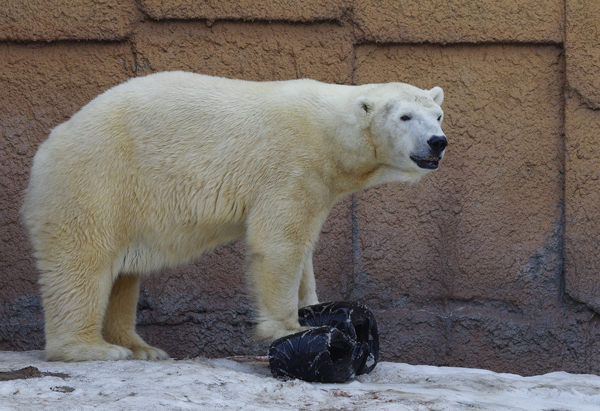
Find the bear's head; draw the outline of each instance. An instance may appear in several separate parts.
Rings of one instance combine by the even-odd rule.
[[[389,83],[376,86],[355,100],[354,108],[362,127],[369,132],[377,161],[385,170],[383,179],[387,181],[415,181],[425,174],[438,168],[439,161],[443,158],[447,144],[447,139],[441,127],[443,112],[440,106],[444,98],[443,90],[439,87],[435,87],[430,90],[424,90],[402,83]]]

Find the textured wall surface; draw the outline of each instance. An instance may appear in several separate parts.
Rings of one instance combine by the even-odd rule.
[[[565,252],[566,290],[571,296],[600,312],[600,212],[600,184],[599,180],[600,160],[600,70],[600,4],[590,0],[569,1],[567,3],[568,14],[566,36],[568,40],[566,48],[568,74],[567,79],[566,108],[566,208],[567,212]]]
[[[340,84],[403,81],[423,88],[444,87],[445,129],[451,144],[439,170],[414,185],[386,185],[351,195],[336,206],[323,228],[314,259],[320,300],[358,300],[370,305],[379,320],[382,342],[382,359],[413,363],[477,367],[528,375],[557,370],[600,373],[600,252],[600,190],[599,186],[600,145],[600,3],[584,0],[517,1],[313,1],[174,1],[0,0],[0,89],[0,349],[19,350],[43,348],[43,321],[35,264],[18,211],[35,151],[51,130],[101,92],[129,78],[166,70],[183,70],[250,80],[281,80],[307,77]],[[244,278],[244,243],[240,242],[219,248],[188,265],[143,279],[137,326],[144,339],[177,357],[265,354],[266,344],[252,341],[253,309]]]
[[[37,275],[30,247],[18,215],[21,202],[21,193],[26,187],[33,156],[40,142],[45,140],[50,129],[64,121],[99,93],[133,76],[134,62],[129,45],[122,43],[32,43],[26,44],[0,43],[0,215],[0,348],[26,349],[43,346],[42,319],[37,283]]]
[[[274,0],[270,1],[252,0],[233,1],[209,0],[200,2],[192,0],[177,0],[166,2],[159,0],[140,0],[140,7],[142,11],[152,18],[157,20],[168,19],[205,19],[212,21],[219,19],[244,20],[252,21],[257,20],[300,22],[329,21],[341,19],[345,12],[352,6],[352,2],[344,1],[316,0],[308,1],[286,0]]]
[[[71,1],[67,0],[0,0],[0,40],[31,41],[51,41],[72,39],[91,40],[116,40],[125,39],[130,33],[139,16],[134,0],[106,0],[102,1],[86,0]]]
[[[478,1],[464,0],[435,0],[431,1],[411,0],[400,1],[392,0],[359,0],[354,3],[354,17],[360,29],[364,31],[365,37],[369,41],[402,43],[407,42],[461,43],[490,42],[537,42],[544,43],[561,41],[563,34],[562,26],[564,5],[562,0],[545,0],[542,8],[537,0],[482,0]]]

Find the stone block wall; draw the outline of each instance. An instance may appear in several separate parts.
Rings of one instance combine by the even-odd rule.
[[[383,360],[423,364],[479,367],[528,375],[555,370],[600,373],[600,224],[599,151],[600,111],[600,3],[585,0],[505,0],[395,1],[389,0],[309,1],[178,1],[0,0],[0,163],[0,350],[42,349],[43,323],[35,263],[18,212],[35,150],[49,132],[101,92],[130,78],[165,70],[181,70],[251,80],[281,80],[307,77],[342,84],[402,81],[424,88],[443,86],[446,96],[444,129],[451,143],[441,168],[415,185],[384,185],[348,197],[336,206],[323,228],[314,261],[320,300],[361,300],[373,308],[380,322]],[[244,243],[240,242],[219,248],[191,264],[143,280],[137,326],[144,338],[176,357],[264,354],[267,345],[251,340],[253,311],[244,278]]]

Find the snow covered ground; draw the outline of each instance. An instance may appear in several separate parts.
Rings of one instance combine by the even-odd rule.
[[[279,380],[272,378],[265,362],[240,362],[223,359],[172,360],[159,362],[135,361],[72,363],[45,362],[41,351],[26,352],[0,352],[0,410],[144,410],[403,410],[449,410],[600,411],[600,375],[579,375],[557,372],[540,376],[526,377],[474,369],[422,366],[384,362],[379,364],[371,374],[361,376],[346,384],[322,384]],[[5,373],[29,366],[36,367],[42,374],[35,378],[2,380],[15,375]]]

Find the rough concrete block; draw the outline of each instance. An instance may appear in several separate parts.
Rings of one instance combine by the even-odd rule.
[[[571,90],[566,101],[566,170],[565,174],[566,220],[565,247],[565,264],[566,290],[569,295],[600,313],[600,284],[598,271],[600,266],[600,197],[600,111],[590,109],[586,99],[575,90]]]
[[[130,48],[126,43],[102,44],[98,43],[78,44],[59,43],[26,45],[10,44],[0,44],[0,183],[0,280],[0,349],[40,348],[43,340],[41,314],[37,283],[38,275],[30,246],[18,214],[21,203],[22,191],[26,186],[33,157],[40,142],[46,139],[51,128],[64,121],[99,93],[129,78],[133,73],[133,60]]]
[[[527,42],[560,43],[563,37],[563,0],[550,0],[541,5],[539,1],[533,0],[516,1],[512,0],[491,0],[477,1],[465,0],[431,1],[407,0],[402,1],[388,0],[358,0],[354,3],[353,18],[363,32],[367,41],[404,43],[408,42],[459,43],[504,42]]]
[[[584,102],[591,108],[600,110],[600,3],[594,0],[566,0],[566,31],[565,48],[567,59],[567,79],[569,87],[573,88],[581,95]]]
[[[138,315],[138,328],[141,334],[149,343],[157,345],[175,357],[196,356],[265,355],[268,344],[256,342],[253,338],[253,301],[244,275],[245,262],[243,241],[231,245],[223,246],[201,257],[194,263],[146,277],[142,283]],[[352,262],[350,257],[351,233],[350,198],[336,206],[324,225],[313,259],[318,293],[321,301],[341,300],[348,289],[346,282],[352,270]]]
[[[561,287],[563,141],[562,134],[563,68],[560,48],[533,46],[379,46],[367,45],[357,49],[357,83],[403,81],[425,88],[440,86],[445,90],[443,127],[449,139],[447,154],[438,171],[412,186],[386,185],[356,195],[356,212],[360,245],[359,272],[353,295],[378,307],[399,307],[452,300],[484,302],[512,312],[529,313],[556,308]]]
[[[525,316],[493,308],[486,308],[476,304],[466,305],[462,302],[450,302],[444,306],[427,305],[414,309],[392,309],[375,311],[380,330],[382,360],[419,364],[481,368],[502,372],[516,373],[520,375],[536,375],[559,370],[575,373],[600,373],[597,357],[600,348],[600,321],[597,317],[591,318],[588,311],[576,309],[576,304],[565,304],[566,310],[560,309],[536,316]]]
[[[148,15],[155,20],[170,19],[201,19],[216,20],[220,19],[243,20],[256,20],[302,22],[325,21],[339,20],[351,5],[346,1],[341,0],[333,1],[324,0],[308,1],[280,0],[271,1],[251,0],[235,1],[209,0],[205,1],[179,0],[166,2],[159,0],[140,0],[140,8]]]
[[[565,272],[566,291],[573,298],[600,312],[600,285],[598,278],[600,236],[598,230],[600,219],[600,197],[598,184],[598,171],[600,163],[600,156],[598,132],[600,128],[600,69],[600,30],[598,23],[600,16],[600,3],[588,0],[566,0],[566,37],[565,46],[568,90],[565,109],[566,155],[565,191],[566,199]]]
[[[70,1],[66,0],[3,0],[0,4],[0,40],[27,41],[51,41],[71,39],[84,40],[118,40],[126,38],[131,32],[134,24],[140,16],[135,0],[108,0],[100,2],[91,0]]]
[[[254,80],[278,80],[308,77],[330,82],[350,83],[352,70],[352,38],[348,29],[328,24],[317,24],[310,27],[282,24],[218,22],[211,27],[199,22],[148,22],[139,26],[133,38],[139,76],[165,70],[185,70],[207,74]],[[181,332],[190,332],[190,341],[197,339],[191,352],[206,355],[228,355],[244,352],[256,352],[262,345],[252,343],[252,301],[244,276],[244,255],[243,242],[220,248],[189,265],[145,280],[142,287],[142,300],[139,321],[150,339],[164,334],[158,326],[173,327]],[[347,279],[352,272],[351,237],[351,200],[347,199],[335,207],[326,223],[315,251],[314,264],[320,298],[324,301],[341,298],[348,289]],[[165,338],[159,345],[172,355],[184,355],[179,338]],[[220,316],[224,317],[218,326],[213,319]],[[228,321],[229,317],[238,319],[239,324]]]
[[[328,82],[347,84],[351,82],[353,45],[350,29],[330,24],[317,24],[309,26],[283,24],[224,22],[217,22],[211,28],[200,22],[174,22],[156,23],[148,22],[139,26],[133,39],[140,75],[156,71],[173,70],[184,70],[207,74],[251,80],[281,80],[307,77]]]

